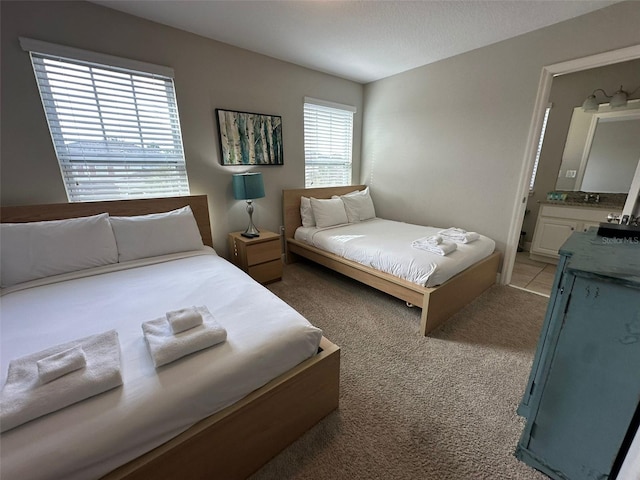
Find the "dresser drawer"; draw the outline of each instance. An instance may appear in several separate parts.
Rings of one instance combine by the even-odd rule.
[[[248,274],[257,281],[261,283],[267,283],[273,281],[280,280],[282,277],[283,266],[281,258],[277,258],[279,259],[264,263],[248,267]]]
[[[280,260],[281,256],[281,248],[279,238],[275,238],[275,239],[263,242],[251,244],[251,245],[247,247],[246,255],[247,259],[247,263],[248,267],[258,264],[275,260]]]

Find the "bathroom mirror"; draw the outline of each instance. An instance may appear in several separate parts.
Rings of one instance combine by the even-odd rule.
[[[640,161],[640,100],[631,100],[626,107],[613,110],[606,104],[601,105],[597,112],[584,112],[580,106],[574,109],[566,141],[555,190],[607,193],[628,193],[634,173]]]

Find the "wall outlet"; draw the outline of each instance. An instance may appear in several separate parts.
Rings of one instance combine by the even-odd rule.
[[[576,177],[577,171],[575,170],[567,170],[565,176],[567,178],[574,178]]]

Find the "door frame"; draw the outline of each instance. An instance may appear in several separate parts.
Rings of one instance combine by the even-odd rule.
[[[553,77],[623,62],[640,58],[640,44],[550,65],[543,66],[538,85],[538,91],[535,103],[523,161],[520,176],[520,180],[512,213],[500,283],[505,285],[510,283],[517,250],[528,197],[528,190],[540,136],[545,110],[548,104]]]

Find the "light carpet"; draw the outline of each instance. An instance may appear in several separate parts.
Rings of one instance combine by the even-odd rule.
[[[524,425],[516,410],[526,384],[547,302],[547,298],[506,286],[493,286],[429,337],[419,335],[420,309],[407,307],[403,302],[317,265],[301,262],[286,266],[283,281],[271,284],[270,289],[324,331],[325,336],[341,347],[341,388],[339,409],[328,416],[254,475],[252,480],[271,479],[481,479],[538,480],[548,478],[519,461],[512,455]]]

